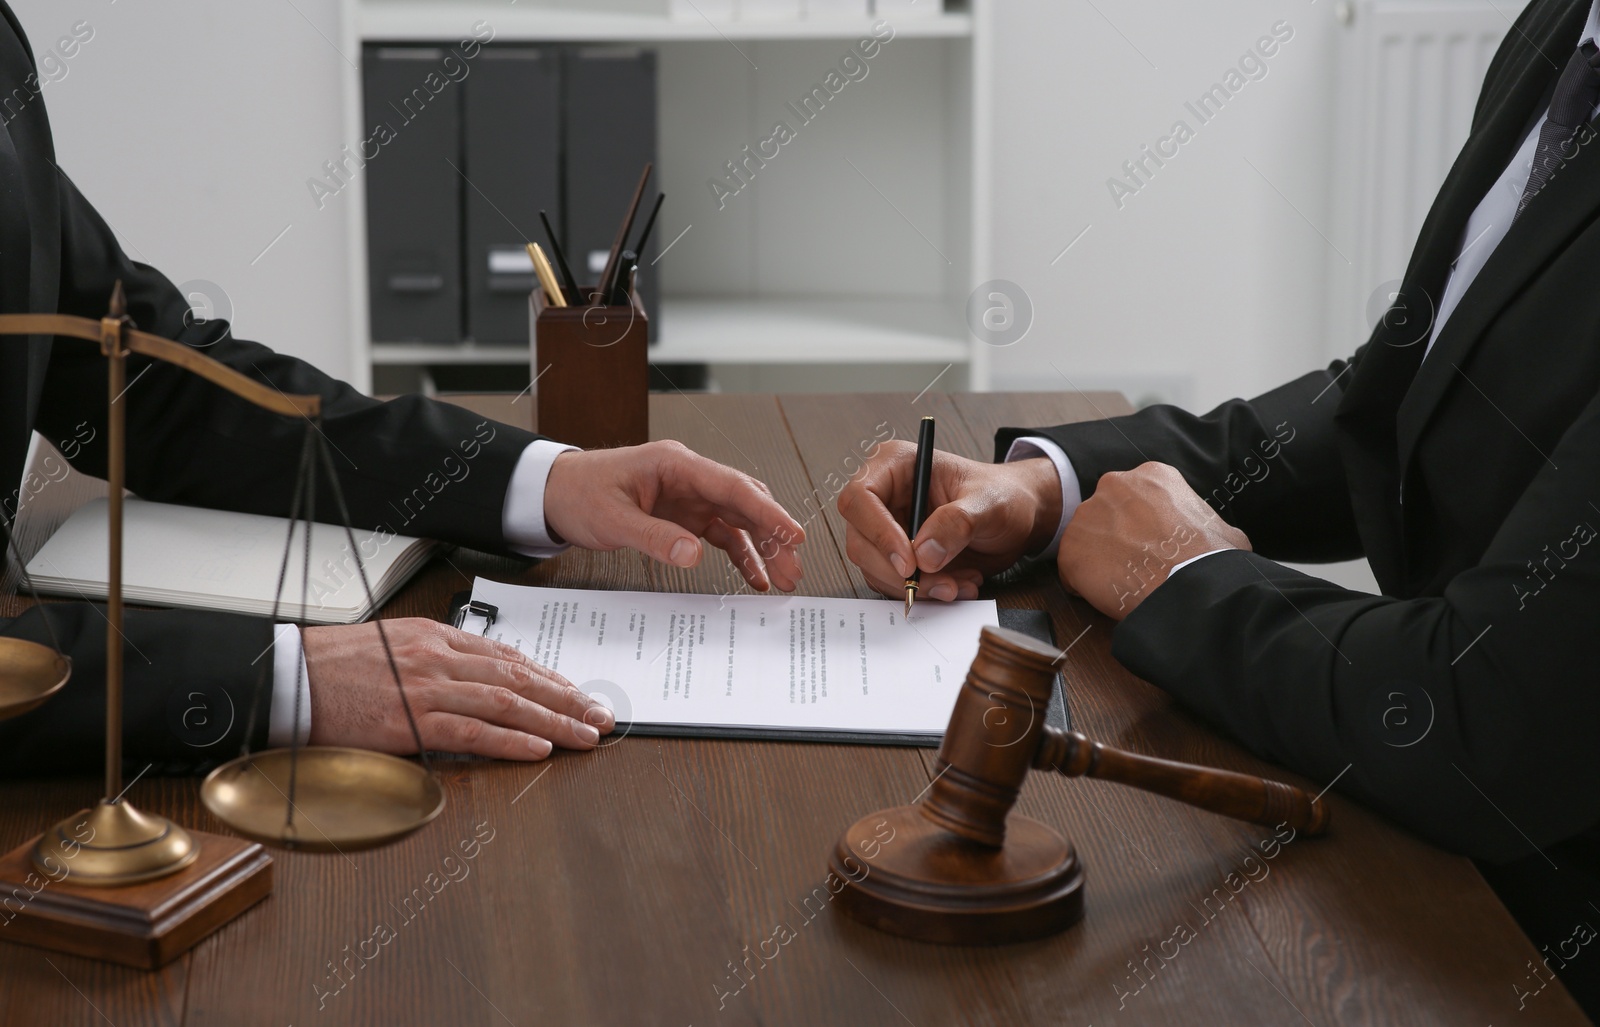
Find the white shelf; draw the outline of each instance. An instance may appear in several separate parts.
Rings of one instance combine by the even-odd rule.
[[[447,41],[469,33],[470,26],[482,20],[495,28],[495,42],[592,41],[643,42],[670,41],[826,39],[870,35],[870,26],[879,19],[867,17],[785,21],[709,21],[703,18],[683,19],[660,15],[590,12],[528,7],[510,7],[504,3],[454,2],[450,0],[362,0],[357,5],[359,34],[363,40],[400,41]],[[972,35],[972,17],[962,12],[900,19],[893,22],[896,38],[939,38],[964,37]]]
[[[660,342],[650,348],[650,362],[758,365],[967,364],[971,351],[959,312],[936,300],[813,300],[664,299]],[[389,343],[373,343],[370,356],[374,365],[512,365],[528,363],[528,351],[519,345]]]
[[[650,350],[653,363],[806,364],[846,364],[967,363],[971,353],[960,315],[939,300],[824,300],[670,299],[664,300],[660,341]]]
[[[502,365],[529,365],[530,359],[527,348],[513,345],[442,344],[395,342],[373,342],[370,348],[371,363],[376,366],[459,365],[471,366]]]

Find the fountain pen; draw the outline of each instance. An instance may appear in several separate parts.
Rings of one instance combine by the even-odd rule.
[[[907,537],[913,543],[912,566],[911,575],[905,580],[905,613],[908,620],[919,586],[920,570],[916,565],[914,546],[917,535],[928,513],[934,445],[935,422],[933,417],[927,415],[921,419],[915,461],[912,498],[907,525]]]

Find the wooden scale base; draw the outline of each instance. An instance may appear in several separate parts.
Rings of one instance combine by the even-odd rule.
[[[261,844],[232,837],[190,830],[199,852],[193,863],[170,875],[130,885],[114,887],[77,885],[69,875],[58,882],[49,881],[30,862],[37,837],[0,858],[0,939],[146,969],[163,966],[269,895],[272,889],[272,861]]]
[[[880,811],[858,820],[843,834],[829,860],[830,869],[846,883],[835,899],[852,918],[887,932],[928,942],[965,945],[992,945],[1034,940],[1059,932],[1077,922],[1083,915],[1083,868],[1072,846],[1054,830],[1030,818],[1014,814],[1006,822],[1005,847],[995,848],[967,840],[933,823],[915,806]]]

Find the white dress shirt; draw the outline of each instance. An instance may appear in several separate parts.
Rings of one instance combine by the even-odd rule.
[[[1505,169],[1471,215],[1463,231],[1444,292],[1435,315],[1423,359],[1427,359],[1440,330],[1510,228],[1531,170],[1539,134],[1547,118],[1547,112],[1541,112]],[[1062,489],[1062,519],[1051,544],[1037,556],[1050,558],[1057,552],[1064,529],[1082,501],[1081,485],[1070,460],[1058,445],[1047,438],[1030,436],[1015,440],[1005,456],[1005,462],[1037,457],[1048,457],[1057,469]],[[1586,40],[1600,39],[1600,0],[1594,0],[1583,33],[1573,44],[1576,48]],[[1227,549],[1215,549],[1180,562],[1169,571],[1168,579],[1196,561]],[[1600,116],[1599,104],[1590,119]]]
[[[1511,161],[1470,217],[1464,230],[1444,293],[1440,300],[1425,354],[1431,350],[1440,330],[1459,304],[1460,300],[1509,230],[1529,176],[1540,132],[1547,119],[1547,111],[1542,111],[1522,142]],[[1576,48],[1585,41],[1600,38],[1600,0],[1592,5],[1582,36],[1573,44]],[[1598,106],[1591,114],[1591,120],[1600,110]],[[1556,59],[1564,64],[1566,55]]]
[[[510,479],[502,513],[502,532],[511,549],[531,557],[549,557],[568,547],[550,535],[544,516],[544,497],[549,474],[557,455],[577,448],[545,440],[538,440],[529,445],[519,457]],[[301,745],[306,743],[310,733],[310,704],[308,676],[299,629],[290,624],[277,625],[273,653],[273,688],[270,707],[268,744],[273,747],[288,746],[295,733]],[[297,732],[295,721],[295,693],[297,681],[300,694],[300,717]]]

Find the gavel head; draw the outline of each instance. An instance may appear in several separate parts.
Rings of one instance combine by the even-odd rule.
[[[987,626],[980,637],[979,651],[958,694],[938,756],[937,776],[919,809],[925,817],[946,830],[983,845],[999,847],[1004,843],[1006,818],[1029,771],[1040,742],[1060,652],[1052,646],[1015,631]]]

